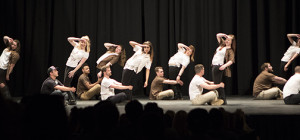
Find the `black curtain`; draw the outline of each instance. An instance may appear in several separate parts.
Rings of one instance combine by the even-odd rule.
[[[205,78],[211,81],[211,61],[217,45],[216,34],[220,32],[236,35],[237,42],[236,63],[232,64],[233,77],[225,80],[227,94],[242,95],[251,95],[253,82],[259,71],[260,64],[270,61],[276,74],[278,74],[281,57],[290,45],[286,37],[286,33],[300,33],[299,25],[299,11],[296,6],[300,4],[299,0],[172,0],[3,0],[0,5],[2,20],[0,24],[0,37],[8,35],[21,41],[21,58],[16,65],[9,84],[14,96],[20,96],[38,94],[42,83],[47,78],[46,69],[52,65],[60,67],[58,80],[63,81],[63,73],[67,59],[70,54],[72,47],[66,39],[71,36],[80,37],[87,34],[90,38],[92,45],[88,63],[91,69],[92,81],[96,81],[96,61],[106,50],[103,45],[104,41],[124,45],[128,59],[133,53],[132,47],[127,43],[131,40],[141,42],[148,40],[153,43],[155,55],[152,65],[148,89],[138,88],[137,95],[148,95],[152,81],[155,76],[154,66],[164,66],[165,76],[168,77],[168,59],[177,52],[177,43],[181,42],[187,45],[193,44],[196,48],[195,62],[189,64],[182,77],[184,84],[184,95],[188,95],[188,86],[194,74],[193,65],[200,63],[205,66]],[[121,81],[122,67],[115,64],[112,69],[114,78]],[[145,75],[141,74],[137,80],[143,83]],[[1,40],[1,52],[4,46]],[[293,65],[299,64],[299,58]]]

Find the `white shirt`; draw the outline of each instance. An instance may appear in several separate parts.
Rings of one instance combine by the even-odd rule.
[[[115,84],[119,84],[120,83],[116,81],[116,80],[104,77],[101,83],[101,98],[102,100],[106,100],[108,97],[113,96],[115,95],[114,90],[114,88],[110,88],[110,86]]]
[[[191,81],[189,87],[189,92],[190,100],[193,100],[198,94],[202,94],[203,90],[203,89],[200,85],[205,83],[205,78],[203,77],[198,76],[200,75],[195,75]]]
[[[286,83],[283,89],[283,98],[285,98],[293,94],[299,94],[300,88],[300,74],[297,74],[297,73],[293,75]]]
[[[187,67],[187,66],[190,62],[190,58],[189,56],[185,54],[185,50],[184,48],[180,48],[179,50],[178,48],[178,52],[170,58],[168,64],[170,65],[168,66],[173,66],[180,67],[180,65]]]
[[[220,47],[219,46],[216,50],[216,52],[212,60],[212,65],[223,65],[224,63],[225,55],[226,51],[226,47],[223,47],[220,51]]]
[[[75,46],[71,53],[66,64],[68,66],[74,68],[78,65],[79,61],[83,58],[87,58],[89,57],[89,53],[84,51],[85,50],[80,50],[76,47]]]
[[[300,53],[300,49],[297,45],[296,47],[296,43],[294,40],[292,44],[285,53],[281,60],[281,61],[286,62],[287,62],[292,58],[294,54],[299,54]]]
[[[127,69],[132,70],[136,73],[138,73],[144,68],[142,67],[146,67],[146,69],[150,69],[151,67],[151,63],[152,63],[150,58],[150,54],[146,54],[142,52],[142,47],[136,45],[134,48],[135,53],[134,54],[131,58],[128,59],[124,67],[124,69]]]
[[[11,54],[11,53],[7,48],[5,49],[4,49],[0,57],[0,68],[4,70],[6,70],[8,66],[9,60],[9,58]]]

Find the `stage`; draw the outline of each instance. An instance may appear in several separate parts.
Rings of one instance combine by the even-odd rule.
[[[225,110],[229,112],[233,112],[237,109],[242,109],[245,113],[247,115],[300,115],[300,106],[298,105],[285,105],[283,100],[254,100],[253,97],[249,96],[229,96],[228,98],[227,96],[227,101],[228,105],[216,106],[206,105],[202,105],[196,106],[191,104],[190,100],[188,100],[188,97],[184,97],[184,100],[150,100],[145,97],[138,97],[134,98],[141,102],[144,105],[148,103],[149,102],[153,102],[157,103],[159,107],[163,108],[164,111],[171,110],[175,111],[176,112],[180,110],[183,110],[188,112],[193,109],[196,108],[203,108],[209,111],[212,108],[217,108],[221,107],[225,109]],[[92,106],[99,102],[98,100],[92,100],[86,101],[78,100],[76,105],[70,105],[66,106],[67,112],[69,113],[71,109],[71,108],[75,107],[82,108],[89,106]],[[126,104],[126,103],[118,103],[117,106],[119,110],[120,114],[126,113],[124,109]]]

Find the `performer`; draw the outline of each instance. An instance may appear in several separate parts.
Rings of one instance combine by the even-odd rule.
[[[74,105],[74,103],[70,104],[71,103],[66,101],[70,98],[69,97],[70,93],[66,93],[69,92],[75,92],[76,90],[76,88],[72,87],[67,87],[62,84],[57,78],[58,76],[58,72],[56,67],[52,66],[48,68],[47,73],[49,76],[43,83],[41,89],[41,94],[57,95],[65,97],[64,98],[66,103],[72,105]]]
[[[88,100],[97,95],[100,95],[100,83],[102,79],[98,77],[98,81],[92,84],[88,76],[90,73],[90,69],[88,65],[87,64],[83,64],[82,69],[82,73],[79,78],[78,80],[77,87],[77,95],[80,99],[84,100]]]
[[[295,73],[286,83],[283,90],[283,96],[285,104],[299,104],[300,102],[300,66],[296,66],[295,69]]]
[[[231,77],[231,71],[230,66],[234,63],[235,59],[235,53],[236,45],[235,36],[233,35],[227,35],[223,33],[218,33],[216,36],[217,40],[219,44],[219,47],[217,48],[212,60],[212,78],[214,83],[217,84],[222,83],[223,73],[225,70],[225,76],[230,77]],[[225,88],[218,88],[217,90],[219,94],[219,98],[223,100],[224,101],[223,105],[225,105],[227,104],[226,95],[224,89]],[[225,40],[223,38],[224,36]]]
[[[129,85],[130,86],[125,86],[115,80],[110,78],[111,74],[112,76],[111,70],[109,66],[103,66],[101,70],[104,76],[104,77],[101,84],[101,99],[104,100],[108,100],[112,102],[113,103],[119,103],[125,100],[126,100],[127,97],[125,93],[123,92],[116,94],[114,93],[114,89],[118,89],[123,90],[125,89],[132,90],[133,86]]]
[[[193,105],[203,105],[207,103],[213,105],[221,105],[225,102],[221,99],[218,99],[218,93],[216,89],[220,88],[224,88],[224,83],[214,84],[215,83],[207,80],[203,77],[204,73],[204,66],[201,64],[197,64],[194,69],[196,74],[195,75],[191,81],[189,87],[189,95]],[[203,88],[204,88],[211,91],[208,92],[203,94]]]
[[[171,80],[164,78],[164,72],[162,67],[156,67],[155,70],[157,76],[156,76],[152,82],[149,97],[150,100],[158,100],[169,99],[173,99],[174,97],[174,93],[172,89],[170,89],[163,91],[163,84],[169,84],[173,85],[180,84],[182,87],[183,83],[181,80],[175,81],[177,80]]]
[[[169,65],[169,76],[170,80],[180,80],[181,77],[185,69],[190,62],[191,61],[189,60],[194,61],[194,57],[195,49],[193,45],[187,46],[181,43],[178,43],[178,52],[170,58],[168,63]],[[175,97],[174,99],[183,99],[182,97],[181,86],[177,84],[178,85],[173,85],[171,86],[173,91],[174,91]]]
[[[107,52],[100,57],[97,61],[97,67],[100,71],[98,74],[98,77],[101,77],[101,72],[101,68],[106,65],[107,66],[112,66],[113,64],[118,62],[120,66],[124,66],[126,60],[126,56],[125,49],[120,45],[118,45],[110,43],[104,43],[105,48],[106,46]]]
[[[148,83],[149,76],[150,72],[150,68],[153,60],[153,55],[154,55],[152,43],[149,41],[147,41],[142,44],[132,41],[131,41],[128,43],[132,46],[134,51],[135,51],[134,55],[130,58],[129,58],[124,67],[122,75],[122,84],[125,85],[133,85],[131,80],[132,80],[134,76],[138,74],[145,66],[146,69],[146,79],[144,83],[144,87],[147,87]],[[132,92],[128,90],[126,90],[125,93],[126,93],[129,100],[133,99],[132,98]]]
[[[256,98],[254,99],[267,100],[278,98],[282,98],[282,91],[277,87],[272,87],[272,83],[282,84],[282,85],[286,83],[286,79],[277,76],[273,74],[273,70],[271,64],[269,63],[264,63],[261,67],[262,72],[258,75],[254,82],[253,89],[253,96]]]
[[[9,79],[9,77],[12,72],[15,65],[19,59],[20,57],[20,44],[19,40],[15,40],[7,36],[4,36],[3,41],[4,39],[4,45],[5,43],[6,47],[3,51],[0,57],[0,90],[1,94],[5,96],[6,98],[10,98],[11,97],[9,89],[7,85],[6,80],[8,81]]]
[[[288,73],[287,75],[288,68],[292,61],[299,55],[300,51],[300,34],[287,34],[288,40],[290,41],[291,45],[285,53],[281,60],[280,69],[280,75],[285,78],[288,78]],[[294,41],[292,37],[297,37],[297,42]]]
[[[80,38],[70,37],[68,39],[69,43],[74,47],[67,61],[64,76],[64,85],[70,87],[73,77],[76,72],[82,65],[88,59],[90,50],[90,40],[88,36],[84,36]]]

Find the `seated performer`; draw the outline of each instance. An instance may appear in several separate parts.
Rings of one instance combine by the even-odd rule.
[[[150,93],[149,95],[149,99],[154,100],[170,99],[174,99],[174,91],[171,89],[170,89],[163,91],[163,84],[172,84],[170,85],[180,84],[182,87],[183,83],[181,80],[175,81],[177,80],[169,80],[165,78],[164,77],[164,72],[162,67],[156,67],[155,70],[157,76],[156,76],[152,82],[151,87]]]
[[[119,93],[115,95],[114,90],[114,89],[127,90],[125,89],[132,90],[133,86],[129,85],[130,86],[123,86],[122,83],[118,82],[115,80],[110,78],[111,74],[112,76],[111,70],[109,66],[103,66],[101,70],[104,76],[101,85],[101,99],[104,100],[108,100],[112,102],[113,103],[119,103],[125,100],[126,100],[127,97],[125,93],[123,92]]]
[[[273,71],[272,66],[269,64],[271,63],[264,63],[261,67],[262,72],[258,75],[254,82],[253,89],[253,96],[256,98],[254,99],[267,100],[279,98],[282,98],[282,91],[277,87],[272,87],[272,83],[282,84],[282,85],[286,83],[286,79],[277,76],[272,73]]]
[[[56,95],[64,96],[65,100],[68,100],[68,95],[72,94],[66,92],[75,92],[76,90],[76,88],[72,87],[67,87],[62,84],[58,79],[56,79],[58,76],[58,72],[56,67],[52,66],[48,68],[48,73],[49,77],[43,82],[41,89],[41,94],[45,94]]]
[[[218,84],[214,84],[213,82],[207,80],[203,77],[204,73],[204,66],[201,64],[197,64],[194,69],[196,74],[195,75],[191,81],[189,87],[189,95],[193,105],[203,105],[206,103],[213,105],[221,105],[225,102],[221,99],[218,99],[218,93],[216,89],[220,88],[224,88],[224,83],[222,82]],[[213,90],[203,94],[203,88],[204,88],[208,90]]]
[[[300,66],[296,66],[295,69],[295,74],[288,80],[283,89],[283,96],[285,104],[299,104],[300,102]]]
[[[82,73],[79,78],[78,80],[77,87],[77,94],[79,98],[84,100],[88,100],[95,96],[96,95],[100,95],[100,83],[102,79],[100,78],[98,78],[98,81],[92,84],[88,76],[90,73],[90,69],[88,65],[86,64],[85,63],[82,67]]]

